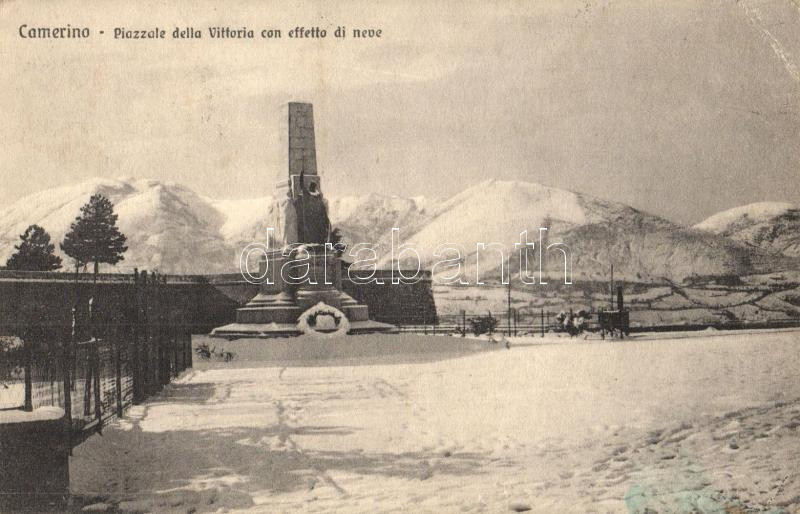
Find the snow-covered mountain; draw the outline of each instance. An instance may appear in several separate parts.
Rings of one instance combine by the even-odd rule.
[[[680,226],[625,205],[531,183],[490,180],[474,186],[446,200],[373,195],[329,199],[332,224],[340,228],[347,243],[378,243],[389,251],[393,226],[400,229],[400,242],[414,242],[431,261],[435,247],[443,243],[456,243],[467,249],[465,269],[474,278],[476,243],[501,243],[513,250],[521,231],[528,230],[530,240],[538,244],[539,227],[548,227],[548,243],[563,242],[571,248],[574,279],[605,279],[613,261],[616,276],[640,281],[679,280],[694,275],[744,274],[785,268],[786,261],[728,238]],[[247,243],[265,241],[268,227],[276,227],[279,217],[277,198],[271,196],[241,200],[218,200],[204,197],[179,184],[141,179],[94,179],[77,185],[50,189],[26,197],[0,211],[0,262],[4,262],[27,226],[35,222],[46,229],[57,244],[92,193],[103,193],[114,203],[121,231],[128,236],[128,253],[116,269],[145,268],[171,273],[199,273],[236,272],[239,253]],[[498,272],[499,260],[488,252],[479,265],[489,279]],[[546,266],[554,272],[563,266],[559,253],[548,258]],[[516,253],[512,257],[512,269],[518,269]],[[388,267],[388,256],[382,263]]]
[[[467,249],[466,266],[469,278],[475,277],[476,243],[500,242],[512,250],[522,230],[528,230],[530,240],[538,244],[539,227],[547,227],[547,244],[563,242],[571,249],[574,279],[606,280],[613,262],[616,277],[637,281],[681,280],[692,275],[740,275],[785,267],[787,263],[724,237],[712,235],[681,226],[623,204],[602,200],[591,196],[530,183],[489,180],[465,190],[434,208],[431,218],[420,230],[402,239],[418,244],[430,256],[437,244],[446,242],[460,244]],[[545,268],[554,277],[564,267],[562,254],[546,253]],[[480,272],[496,269],[500,264],[488,253],[486,259],[481,258]],[[519,270],[517,254],[511,253],[511,270]]]
[[[752,246],[794,257],[800,257],[800,206],[795,204],[778,202],[760,202],[738,207],[718,213],[697,224],[695,228],[732,238]]]
[[[49,232],[60,255],[59,243],[84,204],[92,194],[99,193],[108,197],[114,204],[120,230],[127,236],[129,249],[121,263],[105,270],[155,269],[169,273],[208,273],[237,271],[240,250],[252,242],[265,242],[268,227],[277,228],[279,201],[273,196],[235,200],[218,200],[202,196],[179,184],[145,179],[103,179],[97,178],[72,186],[53,188],[30,195],[0,210],[0,263],[4,263],[14,250],[20,235],[32,222],[41,225]],[[409,199],[371,194],[363,197],[346,197],[330,200],[332,223],[341,229],[347,241],[374,241],[382,233],[390,234],[392,226],[410,226],[423,220],[424,206],[435,201],[423,198]]]
[[[230,249],[221,231],[226,220],[223,214],[206,200],[190,190],[178,184],[153,180],[115,179],[93,179],[83,183],[41,191],[23,198],[0,211],[0,262],[4,262],[13,251],[19,236],[29,224],[36,223],[48,230],[59,254],[59,243],[80,211],[80,207],[95,193],[103,194],[111,200],[118,215],[118,225],[127,238],[128,251],[116,269],[127,270],[134,267],[177,273],[191,273],[198,269],[216,270],[231,269]],[[70,266],[70,260],[65,258],[65,266]]]

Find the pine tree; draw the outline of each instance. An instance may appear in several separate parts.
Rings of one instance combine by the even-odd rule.
[[[16,252],[7,260],[6,267],[9,269],[27,271],[52,271],[61,268],[62,259],[54,254],[54,246],[51,242],[50,235],[40,226],[33,224],[28,227],[20,237],[21,241],[19,245],[15,245]]]
[[[61,249],[69,256],[75,260],[76,270],[81,266],[93,262],[95,278],[99,270],[99,263],[115,264],[124,259],[126,236],[121,233],[116,225],[118,216],[113,212],[113,205],[104,195],[96,194],[90,198],[88,203],[81,207],[81,213],[72,224],[61,245]]]

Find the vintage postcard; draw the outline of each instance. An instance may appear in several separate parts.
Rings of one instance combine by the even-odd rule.
[[[800,4],[799,0],[277,1],[0,1],[0,512],[138,513],[275,512],[800,513]]]

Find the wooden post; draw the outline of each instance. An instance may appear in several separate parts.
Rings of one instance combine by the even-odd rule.
[[[192,362],[192,332],[189,324],[185,322],[183,329],[185,339],[184,344],[184,368],[191,368],[193,363]]]
[[[83,379],[84,383],[83,414],[84,418],[91,415],[91,396],[93,384],[92,379],[92,362],[91,355],[84,355],[83,362],[78,363],[78,365],[83,364],[83,368],[85,371]],[[85,342],[81,345],[86,353],[85,347],[86,348],[92,343]],[[77,353],[76,351],[76,363],[78,362]]]
[[[64,397],[65,425],[65,436],[66,442],[71,455],[72,417],[71,394],[72,390],[70,370],[72,365],[71,344],[74,340],[74,328],[70,340],[64,343],[62,348],[63,352],[63,366],[62,371],[63,375]],[[73,306],[72,312],[73,326],[74,327],[75,310]]]
[[[171,365],[171,374],[173,378],[178,376],[179,370],[178,347],[178,338],[177,334],[178,332],[175,325],[175,317],[171,315],[168,321],[171,338],[170,336],[171,348],[170,347],[171,355],[170,361]]]
[[[610,310],[613,311],[614,309],[614,269],[613,264],[611,264],[610,275],[610,289],[609,293],[610,295]]]
[[[545,334],[545,318],[544,311],[545,310],[541,309],[541,337],[543,338]]]
[[[176,341],[176,352],[180,357],[180,362],[179,373],[186,369],[186,362],[185,347],[183,335],[183,327],[182,324],[177,332]]]
[[[94,311],[96,299],[96,283],[93,287],[93,296],[90,297],[88,301],[89,327],[90,332],[89,339],[99,339],[96,328],[95,323],[95,313]]]
[[[187,334],[186,349],[186,356],[187,354],[186,360],[187,368],[193,367],[193,358],[191,330],[187,330]]]
[[[160,275],[159,292],[159,310],[160,342],[160,358],[161,364],[160,368],[161,372],[161,386],[165,385],[169,380],[169,356],[168,352],[169,336],[166,325],[164,312],[167,304],[164,300],[165,280],[165,276]]]
[[[154,292],[156,309],[155,310],[156,340],[156,364],[155,368],[156,389],[160,390],[163,383],[163,336],[161,318],[162,305],[161,296],[161,279],[160,274],[155,277],[154,284],[155,288]]]
[[[179,357],[178,344],[179,346],[178,332],[174,326],[171,327],[172,339],[172,351],[174,359],[173,370],[172,377],[177,377],[180,371],[179,362]]]
[[[511,273],[509,268],[509,278],[507,293],[507,311],[508,309],[507,316],[508,316],[507,325],[508,336],[511,337],[511,318],[512,314],[511,301],[511,279],[510,281]],[[509,266],[510,268],[510,257],[509,259]]]
[[[133,385],[133,403],[138,404],[141,400],[142,395],[141,390],[142,385],[141,382],[139,344],[139,336],[141,307],[139,275],[138,269],[134,269],[134,287],[133,291],[134,297],[134,305],[135,309],[132,326],[132,361],[131,366]]]
[[[144,400],[144,397],[149,393],[150,371],[149,373],[150,359],[150,336],[149,313],[149,296],[148,275],[146,270],[141,271],[142,315],[142,343],[143,357],[139,361],[141,376],[141,392],[140,401]]]
[[[161,387],[166,384],[168,375],[169,363],[169,359],[167,350],[168,344],[168,334],[166,330],[166,326],[164,320],[165,301],[164,300],[164,286],[163,288],[164,279],[164,275],[159,275],[158,292],[158,303],[159,335],[159,359],[160,363],[159,368],[160,373],[159,378]]]
[[[100,341],[93,341],[91,344],[91,350],[92,359],[94,363],[93,368],[93,377],[95,392],[94,398],[95,410],[95,414],[98,422],[97,429],[98,433],[102,433],[102,407],[101,400],[100,377],[100,368],[99,349]]]
[[[162,351],[163,355],[162,364],[162,385],[168,384],[170,380],[170,355],[169,351],[170,335],[167,324],[168,320],[165,312],[168,302],[164,301],[166,294],[166,275],[162,275],[160,299],[160,310],[161,330],[163,335],[162,340]]]
[[[516,338],[517,334],[518,314],[518,313],[517,309],[513,309],[514,319],[514,335]]]
[[[34,342],[32,337],[27,337],[28,340],[23,341],[24,369],[24,410],[30,413],[33,409],[32,404],[32,370],[33,348]]]
[[[151,272],[147,291],[148,305],[147,321],[148,327],[148,356],[147,360],[144,364],[146,373],[148,378],[148,386],[145,395],[150,396],[157,388],[157,378],[159,373],[158,368],[159,363],[158,354],[158,319],[157,315],[158,309],[157,284],[158,280],[156,272]],[[149,316],[152,312],[155,316]]]
[[[117,417],[120,418],[123,416],[122,391],[122,385],[121,376],[122,372],[121,363],[121,342],[119,338],[121,332],[117,323],[114,327],[114,342],[113,342],[115,366],[115,378],[116,400],[116,405]]]
[[[72,318],[72,325],[70,337],[63,345],[63,377],[65,394],[64,401],[65,414],[67,421],[71,426],[71,399],[72,383],[70,370],[72,370],[74,345],[75,339],[76,310],[73,306],[71,310]]]

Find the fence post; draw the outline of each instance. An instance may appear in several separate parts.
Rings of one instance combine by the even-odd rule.
[[[135,311],[133,319],[132,347],[133,353],[132,364],[130,364],[132,373],[133,385],[133,403],[138,404],[142,398],[142,379],[140,365],[140,359],[139,336],[141,309],[140,285],[138,269],[134,269],[134,289]]]
[[[168,384],[170,379],[170,366],[169,343],[169,334],[164,311],[168,302],[165,301],[166,283],[166,275],[162,275],[161,278],[159,293],[159,317],[161,337],[160,348],[161,346],[161,386]]]
[[[187,339],[185,343],[186,359],[187,367],[193,367],[193,362],[192,341],[191,330],[185,328],[184,330],[186,334]]]
[[[177,375],[185,369],[185,355],[183,343],[182,330],[182,326],[180,327],[176,327],[176,345],[175,347],[176,357]]]
[[[513,310],[514,321],[513,326],[514,334],[515,338],[518,335],[517,331],[518,317],[518,311],[515,307]]]
[[[119,339],[120,331],[118,323],[114,328],[115,339],[113,343],[115,366],[115,378],[116,400],[116,405],[117,417],[120,418],[123,416],[122,391],[122,385],[121,376],[122,372],[121,361],[121,343]]]
[[[175,326],[171,324],[172,342],[172,352],[174,360],[173,359],[174,364],[173,371],[173,377],[177,377],[180,371],[179,368],[179,351],[178,344],[179,346],[178,332]]]
[[[150,393],[151,371],[150,373],[151,357],[151,330],[149,317],[150,293],[150,285],[148,282],[148,275],[147,271],[141,271],[142,283],[142,316],[143,348],[144,357],[140,359],[141,387],[141,393],[140,402]]]
[[[33,338],[29,336],[28,341],[23,341],[23,348],[25,361],[24,362],[24,410],[30,413],[33,409],[32,404],[32,369],[33,347]]]
[[[148,315],[149,338],[148,361],[146,364],[149,384],[147,392],[148,396],[154,392],[157,388],[158,371],[160,362],[159,357],[159,332],[157,312],[159,307],[157,294],[158,288],[158,278],[156,272],[151,272],[151,277],[148,289],[149,310]],[[156,314],[151,318],[150,314],[152,312]]]
[[[541,335],[542,339],[544,337],[545,329],[545,322],[544,311],[545,310],[541,309]]]
[[[156,293],[158,310],[157,311],[157,324],[158,336],[157,343],[158,365],[156,369],[158,381],[158,389],[161,389],[165,383],[164,377],[165,361],[165,353],[163,313],[164,306],[163,297],[163,291],[162,282],[163,278],[160,274],[156,282]]]
[[[72,431],[72,416],[71,395],[72,389],[70,371],[72,364],[71,345],[74,335],[74,328],[70,339],[63,344],[63,359],[62,363],[63,367],[64,404],[65,418],[65,439],[71,455],[72,447],[71,441]],[[74,327],[75,311],[74,306],[72,310],[73,324]]]
[[[164,330],[162,314],[163,313],[162,278],[160,274],[155,281],[155,290],[157,310],[156,313],[157,335],[156,351],[157,357],[156,375],[157,381],[157,387],[159,391],[164,386]]]
[[[99,341],[96,340],[91,342],[91,353],[93,364],[93,379],[95,392],[94,397],[95,414],[98,422],[97,431],[102,434],[102,408],[101,401],[100,378]]]
[[[191,347],[191,331],[189,328],[185,318],[186,312],[182,313],[183,321],[181,328],[181,333],[183,337],[182,347],[183,355],[183,365],[184,369],[190,368],[192,366],[191,357],[192,352]]]
[[[71,429],[71,425],[72,419],[71,414],[72,408],[71,403],[71,397],[72,387],[70,370],[72,369],[73,361],[72,351],[74,350],[75,329],[76,319],[76,310],[73,306],[71,310],[72,320],[72,326],[70,336],[65,342],[63,346],[63,378],[65,394],[64,399],[64,407],[66,419]]]

